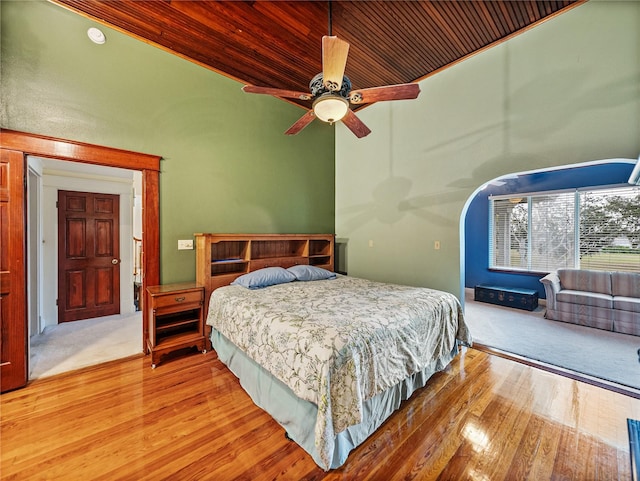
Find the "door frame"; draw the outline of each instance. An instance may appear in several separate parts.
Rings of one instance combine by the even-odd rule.
[[[159,225],[159,192],[160,156],[140,153],[63,139],[4,129],[0,129],[0,148],[22,152],[24,158],[30,155],[46,158],[142,171],[142,264],[143,274],[141,291],[146,294],[146,286],[160,284],[160,248]],[[142,330],[143,328],[142,351],[147,352],[146,341],[148,328],[143,315]],[[25,261],[22,271],[24,284],[26,285],[27,266]],[[145,294],[141,298],[141,309],[143,313],[147,300]],[[20,311],[25,313],[23,321],[26,327],[28,321],[26,317],[26,306]],[[26,232],[26,220],[22,230]]]
[[[27,160],[26,165],[27,187],[27,221],[31,228],[31,231],[27,233],[27,263],[28,273],[27,277],[28,285],[27,290],[28,326],[28,337],[41,333],[41,317],[40,280],[41,276],[40,271],[41,264],[40,245],[42,240],[40,203],[41,195],[41,176],[39,172],[31,166]]]

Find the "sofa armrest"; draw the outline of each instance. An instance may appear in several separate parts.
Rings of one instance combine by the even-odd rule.
[[[556,310],[556,294],[561,290],[561,286],[559,277],[557,272],[553,272],[540,279],[540,282],[544,285],[546,297],[546,304],[548,309],[552,310]]]

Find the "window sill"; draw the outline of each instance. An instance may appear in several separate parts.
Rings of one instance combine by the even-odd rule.
[[[493,267],[488,269],[491,272],[496,272],[500,273],[509,274],[528,275],[538,277],[546,276],[550,271],[532,271],[516,269],[500,268]]]

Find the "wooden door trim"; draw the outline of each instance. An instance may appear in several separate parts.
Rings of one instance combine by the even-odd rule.
[[[21,151],[28,155],[34,155],[63,160],[142,171],[147,170],[160,171],[160,156],[140,153],[68,140],[4,129],[0,129],[2,147],[7,149]]]
[[[4,129],[0,129],[0,147],[21,152],[25,155],[31,155],[55,159],[142,171],[142,225],[143,235],[142,258],[143,276],[141,292],[145,293],[147,286],[160,284],[160,249],[159,226],[159,176],[161,156],[140,153],[40,135]],[[146,351],[145,340],[147,338],[146,323],[143,322],[143,344],[142,349]],[[141,296],[141,308],[143,313],[147,301],[146,296]],[[24,271],[26,280],[26,261]]]

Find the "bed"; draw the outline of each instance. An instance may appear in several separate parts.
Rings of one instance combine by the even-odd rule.
[[[444,369],[458,353],[460,344],[470,345],[471,337],[457,298],[451,294],[431,289],[376,282],[335,273],[317,266],[300,266],[284,269],[292,263],[281,257],[279,265],[265,267],[263,262],[256,271],[229,277],[235,285],[218,286],[211,292],[206,321],[211,330],[211,342],[220,359],[239,379],[241,384],[257,405],[269,413],[284,429],[288,437],[300,445],[323,470],[335,469],[344,464],[350,451],[363,442],[416,390],[422,388],[433,374]],[[239,283],[238,279],[263,275],[265,271],[294,273],[294,278],[257,286]],[[303,254],[295,263],[313,262]],[[313,280],[305,280],[310,270]]]

